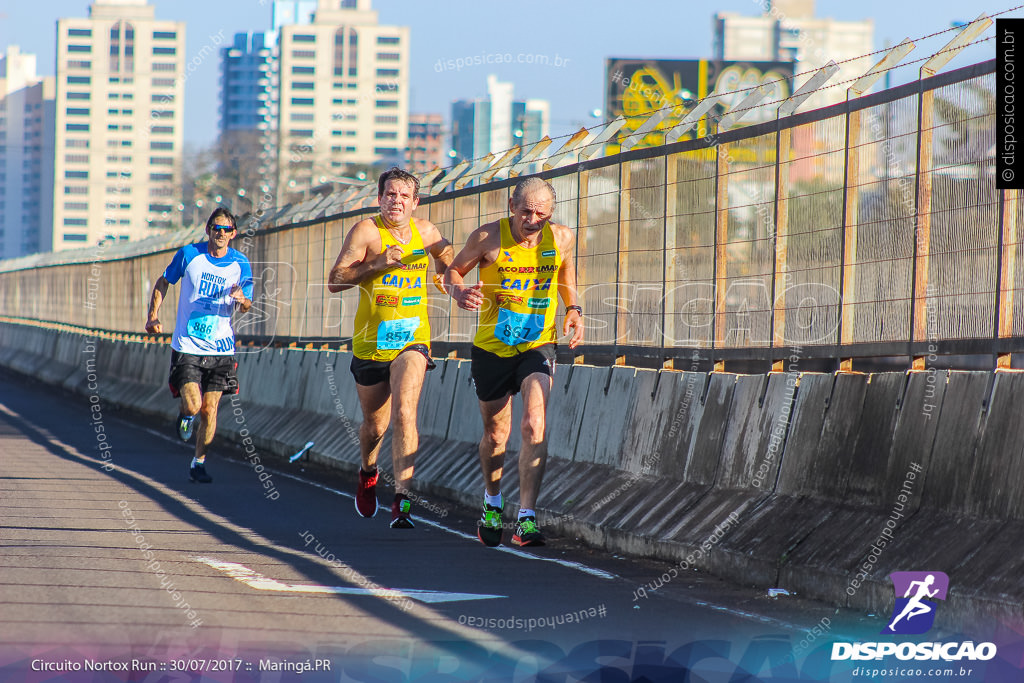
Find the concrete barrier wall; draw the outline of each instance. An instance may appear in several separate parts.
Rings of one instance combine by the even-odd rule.
[[[944,371],[871,374],[774,373],[763,376],[578,366],[559,366],[554,379],[547,418],[550,457],[538,511],[542,526],[612,551],[663,559],[755,586],[781,586],[797,593],[877,613],[890,609],[894,598],[887,574],[901,570],[941,570],[951,575],[951,592],[939,620],[952,627],[1017,615],[1024,595],[1024,561],[1016,550],[1024,537],[1024,438],[1024,374]],[[358,434],[361,416],[348,352],[290,349],[242,349],[237,355],[241,394],[221,401],[218,436],[241,446],[249,438],[257,458],[277,463],[312,440],[311,459],[353,474],[359,463]],[[169,432],[178,407],[166,388],[170,351],[166,345],[107,339],[25,325],[0,323],[0,365],[81,394],[98,393],[103,401],[167,419]],[[468,360],[442,359],[426,377],[419,407],[420,448],[415,485],[421,496],[440,496],[477,508],[483,487],[476,454],[482,428]],[[511,515],[518,497],[517,457],[521,409],[515,408],[503,487]],[[386,437],[379,461],[389,482],[390,440]]]

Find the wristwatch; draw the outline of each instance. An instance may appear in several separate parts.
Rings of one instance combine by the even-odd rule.
[[[582,306],[577,305],[570,305],[566,307],[566,314],[572,310],[576,310],[582,318],[583,312]]]

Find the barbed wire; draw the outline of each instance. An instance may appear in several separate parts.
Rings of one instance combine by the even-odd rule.
[[[926,61],[946,52],[959,51],[968,47],[993,40],[992,35],[969,42],[966,46],[943,49],[921,58],[907,62],[901,62],[876,72],[879,75]],[[716,94],[720,97],[733,96],[775,84],[793,81],[802,76],[812,75],[820,71],[822,67],[796,73],[791,76],[761,83],[757,85]],[[551,145],[560,140],[568,140],[582,131],[591,132],[603,129],[614,120],[606,120],[590,127],[582,126],[580,130],[549,138]],[[969,22],[963,26],[953,26],[912,39],[907,39],[915,43],[923,41],[955,31],[962,31],[973,22]],[[896,46],[892,46],[836,62],[830,62],[838,66],[862,60],[866,58],[891,52]],[[736,108],[728,110],[727,114],[740,114],[784,102],[787,98],[760,103],[746,108]],[[807,93],[808,97],[858,80],[863,76],[858,76],[819,87]],[[680,103],[667,105],[645,112],[644,117],[649,117],[661,111],[677,109],[686,106]],[[1024,8],[1024,3],[985,16],[990,19]],[[555,149],[555,153],[573,153],[595,143],[585,139],[583,144],[570,150]],[[483,156],[462,160],[470,163],[469,168],[488,156]],[[652,130],[647,133],[666,133],[677,126]],[[516,146],[492,154],[498,158],[517,147]],[[535,159],[531,163],[537,163],[550,158],[553,154]],[[477,175],[481,176],[496,169],[489,167]],[[459,165],[454,164],[441,170],[449,171]],[[440,182],[445,183],[447,172],[440,177]],[[528,151],[519,144],[521,153]]]

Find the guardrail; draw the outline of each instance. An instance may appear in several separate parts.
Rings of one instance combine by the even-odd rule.
[[[630,355],[649,365],[741,360],[780,363],[798,346],[802,358],[845,359],[883,355],[922,359],[943,354],[986,355],[1007,367],[1024,345],[1024,277],[1018,222],[1022,207],[1019,191],[994,189],[995,61],[989,61],[828,107],[706,137],[586,160],[542,172],[559,193],[554,219],[576,229],[580,298],[586,314],[587,341],[578,353],[622,363]],[[297,344],[336,344],[351,336],[356,294],[330,295],[324,285],[347,228],[376,209],[369,207],[314,217],[316,211],[284,211],[277,219],[297,222],[265,228],[267,216],[243,218],[243,230],[233,244],[251,258],[258,283],[253,311],[236,324],[241,337],[263,344],[275,339]],[[99,247],[52,259],[23,260],[0,269],[0,314],[112,331],[141,332],[151,288],[178,246],[201,238],[195,229],[142,254],[114,255]],[[504,215],[516,177],[494,180],[424,197],[416,215],[431,220],[458,249],[476,226]],[[434,291],[428,304],[436,350],[460,353],[472,338],[476,318]],[[170,296],[162,310],[164,320],[174,320],[175,296]],[[338,204],[318,203],[324,213]]]

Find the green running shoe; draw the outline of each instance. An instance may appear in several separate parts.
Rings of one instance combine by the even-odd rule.
[[[478,538],[485,545],[489,547],[495,547],[501,544],[502,530],[502,526],[501,515],[503,508],[485,504],[484,507],[482,517],[478,522]]]
[[[535,517],[524,517],[519,519],[515,533],[512,538],[512,543],[521,546],[542,546],[545,544],[544,537],[537,526]]]

